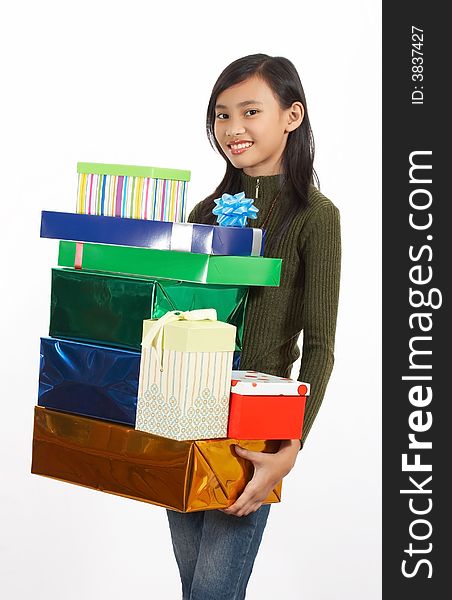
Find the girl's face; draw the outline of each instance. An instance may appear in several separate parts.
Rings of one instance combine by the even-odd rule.
[[[265,81],[258,77],[253,76],[245,81],[232,86],[219,94],[215,108],[215,120],[214,131],[215,137],[225,154],[234,167],[241,169],[250,176],[273,175],[281,173],[281,160],[287,141],[288,133],[301,123],[303,112],[302,103],[295,103],[288,109],[282,110],[271,89]]]

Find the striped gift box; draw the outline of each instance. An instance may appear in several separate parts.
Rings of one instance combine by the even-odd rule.
[[[140,166],[79,162],[77,166],[78,180],[77,203],[76,212],[78,213],[164,221],[185,222],[187,187],[190,176],[190,171]]]

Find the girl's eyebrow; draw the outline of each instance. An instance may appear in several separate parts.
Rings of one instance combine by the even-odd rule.
[[[247,100],[239,103],[237,105],[238,108],[244,107],[250,105],[257,105],[255,104],[263,105],[263,103],[259,101],[255,100]],[[216,104],[214,109],[227,109],[227,106],[225,105],[220,104]]]

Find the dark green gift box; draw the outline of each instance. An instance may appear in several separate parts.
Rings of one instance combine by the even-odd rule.
[[[236,348],[240,352],[248,291],[248,287],[189,283],[185,282],[142,277],[131,277],[108,273],[92,272],[83,270],[54,268],[52,274],[50,336],[90,342],[97,342],[129,349],[141,350],[142,320],[152,318],[159,318],[169,311],[176,310],[183,311],[206,308],[216,308],[218,320],[235,325],[237,329]]]

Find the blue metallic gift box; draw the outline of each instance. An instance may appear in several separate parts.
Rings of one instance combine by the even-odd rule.
[[[140,363],[140,352],[49,337],[43,337],[41,341],[38,405],[52,409],[124,424],[134,427],[135,423]],[[239,369],[240,353],[235,352],[233,369]]]
[[[169,222],[61,212],[42,211],[41,226],[41,237],[54,239],[128,246],[143,247],[162,250],[172,250],[213,255],[250,256],[262,256],[264,251],[265,231],[249,227],[225,227],[214,225]]]
[[[53,409],[130,425],[134,425],[135,421],[140,360],[140,352],[47,337],[41,339],[39,391],[38,405]]]

